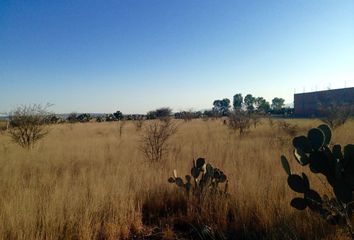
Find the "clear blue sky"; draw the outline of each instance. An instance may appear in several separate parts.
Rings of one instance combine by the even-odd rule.
[[[252,94],[270,100],[274,97],[282,97],[290,104],[293,100],[293,93],[331,88],[354,87],[354,1],[326,0],[229,1],[155,0],[96,0],[62,0],[58,1],[42,0],[0,0],[0,112],[6,112],[20,104],[53,102],[52,110],[59,113],[76,112],[112,112],[119,109],[124,113],[142,113],[158,107],[169,106],[175,111],[186,109],[203,109],[211,107],[213,100],[226,97],[231,99],[235,93]]]

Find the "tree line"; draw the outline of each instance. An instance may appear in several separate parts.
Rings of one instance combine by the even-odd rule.
[[[288,109],[284,108],[285,99],[276,97],[272,99],[271,105],[267,100],[262,97],[255,97],[251,94],[247,94],[244,98],[241,93],[233,95],[233,100],[232,105],[233,109],[237,111],[247,111],[248,113],[271,114],[284,114],[291,113],[292,109],[288,108]],[[231,106],[231,101],[227,98],[222,99],[213,101],[213,107],[209,115],[220,116],[228,116],[230,112]]]

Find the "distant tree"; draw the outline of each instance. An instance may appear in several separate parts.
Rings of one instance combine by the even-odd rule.
[[[106,114],[105,117],[105,121],[110,122],[111,121],[115,121],[116,119],[113,114]]]
[[[177,119],[182,119],[186,121],[189,121],[196,118],[201,118],[203,114],[201,113],[203,112],[199,111],[194,112],[191,110],[187,110],[189,111],[184,111],[178,112],[174,114],[176,120]]]
[[[79,115],[75,112],[73,112],[69,114],[66,120],[71,123],[74,123],[78,121],[77,116]]]
[[[255,98],[250,94],[247,94],[244,99],[244,102],[247,109],[247,111],[252,112],[254,111]]]
[[[203,113],[203,115],[205,118],[214,117],[215,116],[215,112],[212,110],[205,110]]]
[[[172,113],[172,109],[171,109],[167,107],[162,107],[164,108],[160,108],[155,110],[156,114],[156,117],[160,119],[166,118],[170,117]]]
[[[177,119],[183,119],[185,121],[189,121],[193,119],[194,117],[194,113],[190,110],[188,111],[186,111],[178,112],[174,114],[176,120]]]
[[[126,120],[134,120],[134,118],[132,114],[129,114],[125,115]]]
[[[156,111],[150,111],[146,114],[146,118],[151,120],[152,119],[156,119],[157,118],[156,115]]]
[[[86,113],[84,113],[77,116],[77,121],[82,122],[88,122],[92,119],[91,118],[90,114]]]
[[[149,111],[147,114],[147,119],[158,119],[163,120],[170,117],[172,115],[172,111],[171,109],[167,107],[162,107],[164,108],[159,108],[153,111]]]
[[[124,117],[122,113],[123,112],[117,111],[114,113],[113,112],[113,116],[114,116],[116,120],[122,120]]]
[[[263,97],[259,97],[255,99],[255,103],[257,112],[262,113],[268,113],[270,110],[270,106],[269,102],[267,102]]]
[[[243,98],[241,93],[237,93],[239,94],[235,94],[233,97],[233,106],[234,110],[240,110],[242,107],[243,102]]]
[[[96,122],[103,122],[104,121],[103,117],[99,116],[96,117]]]
[[[59,122],[60,120],[61,119],[54,114],[48,114],[50,115],[46,116],[45,121],[47,124],[55,124]]]
[[[272,109],[278,111],[282,109],[284,105],[285,100],[282,98],[275,97],[272,101],[272,106],[271,104]]]
[[[229,112],[230,104],[230,100],[226,98],[225,98],[221,100],[215,100],[213,103],[213,111],[214,111],[219,115],[223,116],[227,116]]]

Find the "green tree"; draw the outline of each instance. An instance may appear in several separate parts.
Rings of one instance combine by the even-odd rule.
[[[254,110],[255,99],[251,94],[247,94],[244,99],[244,104],[245,102],[246,107],[249,112],[253,112]]]
[[[272,101],[272,105],[271,106],[273,110],[281,110],[281,109],[284,105],[285,100],[282,98],[275,97]]]
[[[157,119],[155,118],[161,119],[165,119],[170,117],[172,113],[172,110],[170,108],[166,107],[162,108],[160,108],[153,111],[149,111],[147,114],[147,119]]]
[[[219,115],[224,116],[228,115],[230,106],[230,100],[226,98],[225,98],[221,100],[215,100],[213,103],[213,111],[217,113]]]
[[[113,113],[114,117],[118,120],[122,120],[124,117],[121,111],[115,111],[117,112]]]
[[[242,107],[243,102],[243,98],[241,93],[237,93],[239,94],[235,94],[233,97],[233,108],[236,110],[240,110]]]
[[[77,116],[77,120],[81,122],[88,122],[92,119],[91,118],[90,114],[86,113],[82,113],[84,114],[81,114]]]
[[[255,99],[256,110],[261,113],[265,113],[269,112],[270,108],[270,103],[266,101],[263,97],[259,97]]]

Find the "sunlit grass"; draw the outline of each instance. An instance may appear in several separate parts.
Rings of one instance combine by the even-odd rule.
[[[171,140],[169,154],[159,164],[151,164],[145,160],[139,149],[141,131],[137,131],[133,123],[125,124],[121,138],[119,132],[119,122],[106,123],[66,124],[53,126],[48,136],[29,152],[12,143],[8,136],[0,134],[0,239],[125,239],[135,235],[139,236],[151,234],[154,225],[143,224],[142,207],[152,197],[158,206],[163,194],[173,193],[176,187],[169,184],[167,179],[175,168],[181,174],[189,173],[193,158],[201,156],[214,165],[222,169],[229,178],[229,191],[232,197],[232,211],[235,218],[231,224],[223,221],[227,217],[221,214],[215,220],[220,228],[234,231],[235,236],[254,238],[321,238],[332,229],[316,215],[306,211],[300,212],[291,208],[289,202],[296,194],[287,187],[286,176],[279,163],[280,154],[286,154],[290,159],[290,163],[295,171],[304,171],[292,158],[291,139],[275,126],[270,126],[268,120],[264,119],[259,127],[251,129],[248,135],[240,137],[231,131],[219,120],[212,121],[194,120],[190,122],[178,121],[179,128]],[[334,131],[333,142],[341,144],[354,143],[354,122],[352,121]],[[303,134],[311,127],[317,126],[320,122],[316,120],[288,120],[299,127],[299,134]],[[175,236],[173,226],[157,226],[164,233],[160,236]],[[319,179],[309,174],[314,188],[325,191]],[[194,216],[186,216],[187,221]]]

